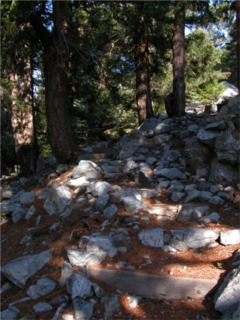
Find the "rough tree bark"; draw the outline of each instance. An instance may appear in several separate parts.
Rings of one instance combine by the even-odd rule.
[[[172,115],[177,117],[181,116],[185,114],[185,94],[184,71],[184,43],[185,39],[184,35],[185,23],[185,7],[184,3],[178,2],[176,5],[176,9],[174,25],[173,44],[173,96]]]
[[[138,24],[135,35],[136,36],[135,55],[136,79],[136,106],[138,117],[139,126],[143,122],[148,118],[150,118],[154,116],[152,105],[151,90],[151,79],[150,72],[149,57],[148,28],[144,14],[140,12],[144,11],[142,10],[143,3],[138,3],[137,7],[139,14]]]
[[[24,176],[28,176],[35,172],[37,159],[37,147],[34,122],[33,109],[33,103],[32,72],[31,59],[29,54],[30,46],[24,43],[24,48],[20,50],[23,52],[23,56],[20,62],[14,64],[13,69],[10,75],[10,81],[12,82],[11,95],[11,122],[12,126],[15,150],[18,162],[21,168],[21,172]]]
[[[74,148],[69,115],[68,112],[69,103],[68,86],[68,68],[69,58],[68,35],[69,20],[68,22],[69,4],[67,1],[52,1],[53,11],[53,28],[51,32],[46,29],[43,24],[39,15],[32,15],[30,18],[30,22],[37,34],[43,45],[44,49],[43,61],[44,65],[45,91],[45,96],[46,110],[48,129],[48,137],[54,155],[59,163],[63,163],[68,161],[71,159]]]

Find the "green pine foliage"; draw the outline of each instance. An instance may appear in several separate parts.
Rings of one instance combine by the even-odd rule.
[[[228,73],[222,72],[220,68],[222,55],[222,51],[216,47],[212,41],[208,32],[201,29],[198,29],[189,35],[186,40],[186,65],[185,70],[186,92],[187,103],[200,101],[201,102],[208,102],[213,101],[222,93],[223,87],[217,82],[227,79]]]
[[[221,93],[223,93],[226,88],[225,87],[222,83],[219,83],[217,79],[214,79],[210,82],[208,82],[204,84],[197,89],[197,96],[199,100],[200,101],[205,104],[211,104],[217,101]]]
[[[84,144],[109,136],[118,137],[137,126],[137,117],[134,111],[135,107],[135,99],[136,81],[134,55],[136,22],[138,18],[135,2],[113,1],[71,1],[72,16],[69,31],[68,46],[70,53],[68,78],[69,82],[69,109],[75,141],[79,144]],[[233,84],[236,79],[236,46],[233,14],[230,10],[228,3],[212,5],[208,2],[196,1],[186,2],[187,9],[186,22],[193,31],[186,37],[185,50],[185,78],[187,103],[198,101],[209,104],[215,101],[223,89],[220,81],[229,79]],[[41,155],[47,156],[51,151],[47,136],[47,126],[45,106],[45,92],[43,74],[43,62],[44,49],[39,41],[33,40],[37,37],[28,29],[24,32],[19,32],[21,21],[25,21],[29,13],[40,11],[42,20],[45,26],[52,27],[52,22],[50,1],[46,2],[18,2],[26,9],[17,11],[16,1],[3,1],[1,5],[2,15],[2,32],[1,37],[3,43],[1,61],[2,67],[1,74],[3,80],[7,79],[11,69],[12,56],[21,60],[21,52],[14,49],[16,42],[26,37],[32,43],[32,58],[34,62],[34,69],[40,72],[35,78],[34,89],[35,94],[34,105],[35,122],[37,138]],[[155,114],[165,110],[164,99],[172,90],[172,44],[173,22],[175,1],[145,1],[143,10],[149,29],[149,44],[152,99]],[[2,155],[11,168],[11,158],[14,163],[14,151],[10,148],[12,136],[10,119],[11,115],[7,83],[3,81],[1,89],[2,106],[1,110],[2,124]],[[230,32],[230,37],[228,42],[224,44],[222,36],[214,25],[227,21],[224,25]],[[206,28],[200,29],[200,25]]]

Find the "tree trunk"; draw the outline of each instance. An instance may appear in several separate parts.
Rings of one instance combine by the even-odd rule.
[[[136,31],[135,61],[136,73],[136,106],[138,118],[139,125],[144,122],[148,118],[150,118],[154,116],[152,105],[151,92],[151,88],[150,84],[151,80],[149,62],[149,56],[148,33],[148,27],[143,14],[140,14]],[[140,12],[142,4],[138,4]]]
[[[179,117],[185,114],[185,94],[184,71],[184,44],[185,14],[185,9],[184,5],[178,1],[175,16],[174,26],[173,43],[173,99],[172,112],[173,116]]]
[[[45,47],[44,64],[44,68],[46,96],[45,95],[46,103],[46,109],[49,141],[54,155],[59,163],[63,163],[71,159],[73,148],[73,143],[69,116],[68,111],[69,104],[68,95],[68,73],[69,51],[67,37],[68,28],[67,13],[67,5],[65,1],[62,2],[58,1],[53,1],[53,19],[54,25],[51,39],[53,43],[48,43],[48,47]]]
[[[237,73],[238,77],[237,82],[238,80],[237,84],[239,92],[240,95],[240,1],[238,0],[235,2],[236,10],[236,19],[237,37]]]
[[[16,156],[21,169],[21,173],[26,177],[35,172],[37,159],[37,146],[35,132],[33,110],[33,101],[32,78],[32,73],[31,60],[29,56],[29,46],[24,44],[23,56],[18,66],[14,65],[14,69],[10,75],[10,81],[12,82],[11,97],[11,120]]]
[[[74,148],[69,113],[68,114],[70,100],[68,90],[69,53],[68,40],[68,33],[69,23],[68,19],[69,9],[69,3],[66,1],[52,1],[53,11],[53,29],[51,32],[46,29],[42,23],[40,15],[36,14],[29,17],[30,22],[36,32],[44,47],[43,64],[44,62],[45,92],[45,99],[49,141],[53,153],[59,163],[65,163],[71,159]]]

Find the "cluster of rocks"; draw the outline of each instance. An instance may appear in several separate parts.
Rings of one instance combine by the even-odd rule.
[[[214,208],[219,205],[230,214],[240,215],[238,209],[234,209],[232,202],[239,203],[238,193],[240,186],[237,182],[240,161],[239,126],[240,105],[239,96],[229,99],[228,103],[217,115],[187,113],[185,117],[169,119],[165,114],[161,114],[158,119],[148,119],[141,126],[122,138],[112,151],[114,159],[101,159],[97,164],[90,159],[97,146],[87,147],[85,160],[81,159],[65,180],[58,181],[57,177],[70,169],[65,165],[58,165],[48,178],[53,178],[41,192],[25,191],[23,187],[15,193],[1,190],[1,211],[15,223],[21,223],[24,219],[33,221],[33,225],[19,242],[27,248],[33,237],[31,232],[42,223],[42,216],[38,213],[34,204],[37,199],[44,200],[44,210],[51,216],[56,216],[56,220],[49,228],[50,233],[56,231],[60,225],[65,223],[70,215],[81,208],[90,216],[100,215],[102,219],[98,232],[80,238],[77,249],[67,248],[68,261],[64,264],[59,284],[44,276],[27,289],[27,296],[20,301],[14,302],[1,315],[3,319],[14,319],[20,316],[20,311],[14,304],[36,299],[53,291],[58,286],[66,286],[66,295],[57,297],[51,304],[41,302],[34,305],[34,313],[44,312],[56,307],[55,319],[64,312],[65,307],[71,298],[75,311],[75,319],[89,319],[94,316],[94,305],[98,299],[105,305],[105,319],[121,307],[117,295],[108,295],[97,285],[89,280],[86,273],[73,270],[73,266],[84,267],[88,265],[101,263],[107,256],[114,257],[129,250],[132,246],[130,231],[135,230],[138,238],[144,245],[173,253],[221,245],[240,244],[240,228],[220,232],[217,224],[221,218],[221,213]],[[20,257],[9,262],[2,267],[1,272],[10,282],[20,288],[25,287],[28,279],[41,269],[51,258],[52,252],[48,250],[38,254]],[[225,279],[215,298],[216,309],[223,313],[223,319],[227,319],[226,315],[239,314],[239,294],[236,288],[239,280],[239,255],[235,262],[235,268]],[[167,231],[160,227],[148,228],[151,216],[160,221],[166,220],[183,222],[190,221],[198,221],[199,227],[184,227]],[[134,270],[134,266],[128,265],[123,261],[119,261],[116,267],[128,270]],[[121,208],[131,214],[120,218],[117,214]],[[169,203],[163,205],[158,198],[163,194],[167,197]],[[137,187],[124,187],[129,180],[134,181]],[[224,295],[230,296],[229,291],[233,297],[226,305]],[[208,229],[208,223],[216,223],[216,229]],[[105,229],[111,226],[111,231],[106,236]],[[147,199],[151,199],[153,204],[149,205]],[[2,291],[9,289],[5,286]],[[120,179],[121,183],[115,184]]]

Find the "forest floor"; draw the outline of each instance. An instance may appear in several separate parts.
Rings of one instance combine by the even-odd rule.
[[[16,257],[38,253],[49,248],[53,248],[53,257],[40,273],[56,281],[60,280],[62,266],[67,259],[67,248],[77,248],[79,240],[83,235],[88,235],[98,231],[103,221],[100,216],[90,216],[84,212],[84,205],[70,216],[55,232],[49,232],[49,227],[57,220],[55,215],[50,216],[43,208],[44,200],[36,198],[34,205],[38,214],[42,217],[41,224],[32,231],[33,239],[28,247],[23,246],[18,243],[26,234],[28,229],[33,227],[33,220],[22,220],[15,225],[10,221],[1,225],[1,251],[2,265]],[[132,247],[127,253],[120,253],[114,258],[106,258],[98,268],[114,269],[119,270],[116,264],[120,261],[124,261],[135,268],[132,272],[140,272],[150,274],[158,274],[170,276],[219,280],[231,269],[234,253],[239,249],[239,245],[233,245],[225,246],[219,245],[215,247],[197,251],[189,250],[172,254],[159,249],[145,246],[138,240],[136,230],[130,231]],[[110,319],[121,320],[152,320],[156,319],[167,320],[207,320],[220,319],[221,313],[215,312],[211,294],[203,299],[167,300],[157,300],[142,298],[137,307],[130,308],[126,294],[119,293],[121,307],[120,311],[114,314]],[[236,228],[239,224],[239,216],[227,212],[220,206],[214,206],[214,210],[218,212],[221,218],[217,224],[208,224],[206,228],[213,229],[217,227],[220,231]],[[2,310],[6,309],[9,303],[27,296],[26,291],[39,277],[39,273],[29,279],[26,287],[22,289],[12,286],[2,297],[1,306]],[[161,227],[165,230],[183,227],[182,222],[172,221],[158,221],[152,214],[148,214],[149,221],[148,228]],[[32,306],[43,299],[39,299],[21,304],[25,309],[20,315],[25,316],[32,314]],[[104,319],[104,307],[98,301],[94,308],[94,320]],[[51,184],[55,185],[66,181],[72,170],[71,169],[58,177],[51,179]],[[43,298],[50,303],[55,296],[65,293],[65,288],[60,288]],[[113,183],[123,187],[137,187],[133,181],[121,179]],[[121,218],[131,214],[120,208],[117,215],[120,222],[117,227],[121,228]],[[27,186],[26,189],[38,193],[42,191],[45,186]],[[165,194],[161,193],[157,200],[163,204],[171,204]],[[52,319],[54,312],[50,311],[41,314],[41,319]],[[75,315],[73,308],[70,303],[64,313]],[[109,293],[115,292],[113,288],[101,283],[102,287]],[[197,222],[185,222],[183,226],[200,226]],[[146,227],[145,221],[139,219],[141,229]],[[103,233],[108,234],[112,228],[107,226]],[[147,258],[151,258],[152,263],[143,265]],[[151,200],[144,200],[150,206]],[[2,286],[6,280],[2,278]],[[141,216],[141,210],[137,213]]]

